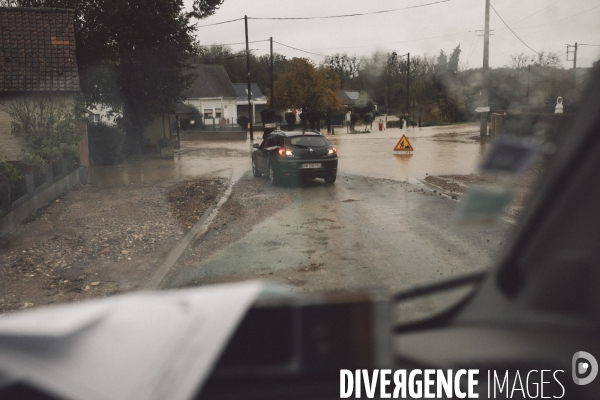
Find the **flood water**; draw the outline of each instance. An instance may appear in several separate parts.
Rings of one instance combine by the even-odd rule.
[[[406,180],[410,178],[422,178],[427,175],[454,174],[466,174],[476,172],[478,164],[488,144],[486,140],[479,141],[479,123],[435,127],[399,129],[395,128],[363,134],[345,134],[345,128],[337,128],[338,133],[334,135],[327,135],[328,140],[338,149],[339,161],[338,169],[340,173],[351,174],[398,180]],[[244,141],[204,141],[182,142],[182,149],[175,154],[174,160],[160,160],[157,155],[127,161],[119,165],[91,167],[90,172],[94,186],[115,186],[192,177],[207,174],[227,175],[232,168],[251,170],[250,155],[252,147],[250,140]],[[409,154],[395,154],[393,150],[398,140],[405,133],[415,150]],[[255,132],[255,143],[260,143],[261,133]]]
[[[422,178],[427,175],[456,174],[467,174],[476,172],[478,164],[488,145],[488,140],[479,141],[479,123],[436,127],[414,128],[403,129],[395,128],[363,134],[345,134],[328,136],[328,140],[338,148],[339,160],[338,170],[346,173],[398,180],[406,180],[410,178]],[[408,153],[395,153],[393,149],[404,133],[407,137],[415,151]]]

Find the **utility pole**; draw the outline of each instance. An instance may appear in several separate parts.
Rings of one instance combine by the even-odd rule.
[[[275,111],[274,104],[274,67],[273,46],[273,39],[271,36],[270,41],[270,67],[271,71],[270,82],[271,87],[270,96],[271,109]]]
[[[527,100],[526,104],[528,107],[529,103],[529,98],[530,80],[530,70],[531,64],[529,64],[528,67],[528,72],[527,79],[528,77],[527,84]]]
[[[410,71],[410,53],[407,53],[407,80],[406,84],[407,88],[406,105],[406,111],[408,114],[410,106],[409,99],[409,91]],[[407,119],[407,129],[408,127],[408,117]]]
[[[570,54],[570,48],[572,47],[574,48],[573,55],[573,74],[572,93],[572,97],[571,102],[575,102],[576,90],[576,66],[577,56],[578,44],[577,42],[573,45],[571,45],[567,44],[567,61],[570,61],[569,58]]]
[[[573,92],[572,97],[573,97],[572,101],[574,102],[575,101],[576,91],[576,72],[577,52],[578,46],[577,42],[575,42],[574,49],[573,69]]]
[[[251,86],[250,63],[250,56],[248,36],[248,19],[245,15],[245,27],[246,49],[247,73],[247,80],[248,86],[247,90],[248,94],[248,112],[249,116],[250,136],[250,140],[253,141],[253,119],[251,103]]]
[[[485,20],[484,43],[483,66],[482,93],[482,106],[488,106],[488,84],[489,56],[489,30],[490,8],[490,0],[486,0],[485,9]],[[487,126],[488,112],[481,112],[480,119],[480,137],[484,137],[487,136]]]

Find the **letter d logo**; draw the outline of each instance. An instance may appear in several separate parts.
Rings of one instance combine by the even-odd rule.
[[[598,373],[598,364],[596,359],[589,353],[582,351],[578,351],[580,352],[575,353],[572,359],[572,376],[575,384],[580,385],[586,385],[592,382],[596,377]],[[589,370],[589,375],[584,378],[579,378],[579,376],[587,373]],[[583,359],[586,361],[579,361]]]

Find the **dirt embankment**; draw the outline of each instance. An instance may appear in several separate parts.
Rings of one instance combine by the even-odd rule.
[[[80,186],[60,197],[44,209],[31,216],[28,221],[11,234],[0,239],[0,313],[46,304],[68,302],[100,297],[135,289],[145,282],[181,236],[198,220],[223,190],[225,181],[219,178],[205,177],[192,180],[164,183],[157,182],[110,188]]]
[[[525,172],[518,176],[502,176],[494,174],[443,175],[435,176],[427,176],[424,181],[451,195],[461,196],[470,186],[503,186],[508,187],[513,191],[514,197],[512,204],[508,207],[507,212],[512,215],[516,216],[520,215],[524,206],[528,200],[537,181],[543,173],[544,169],[541,165],[530,168]]]

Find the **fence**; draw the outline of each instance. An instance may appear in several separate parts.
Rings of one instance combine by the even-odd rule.
[[[65,192],[78,183],[86,183],[86,168],[69,164],[68,160],[64,159],[46,165],[45,172],[24,166],[17,166],[21,170],[22,178],[11,186],[8,182],[0,185],[0,237],[10,232],[32,213],[51,202],[59,195]]]

